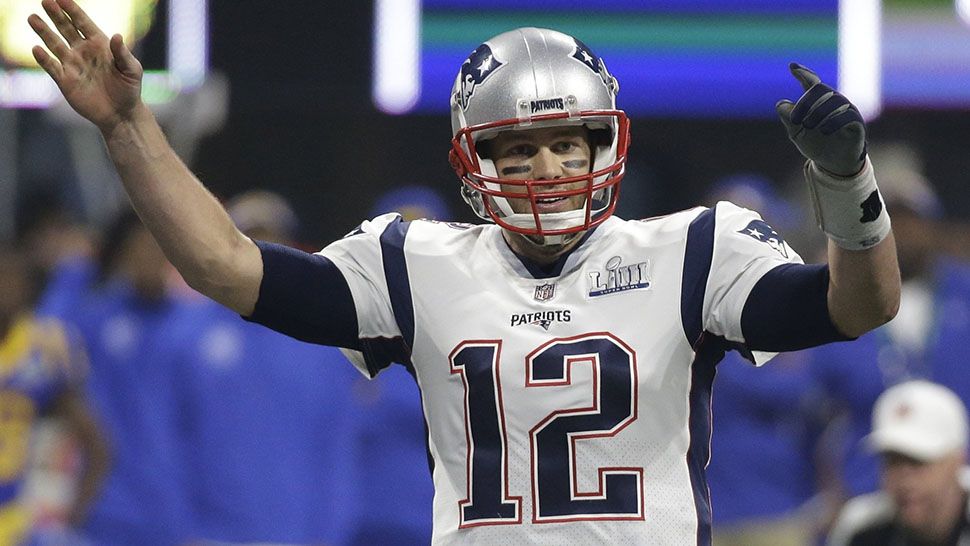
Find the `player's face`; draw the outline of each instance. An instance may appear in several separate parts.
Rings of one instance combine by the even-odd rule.
[[[549,127],[536,129],[508,131],[499,134],[491,143],[491,153],[499,178],[514,180],[552,180],[589,174],[591,166],[591,154],[587,128],[580,126],[565,127]],[[585,194],[564,197],[539,199],[536,206],[540,214],[575,210],[584,206]],[[544,186],[536,186],[536,193],[542,193],[586,188],[586,181],[569,184]],[[509,203],[514,212],[532,214],[529,199],[508,198]],[[526,187],[518,185],[503,185],[502,190],[506,192],[527,194]]]
[[[919,535],[925,536],[940,529],[950,529],[951,522],[939,520],[950,516],[943,508],[952,504],[952,499],[962,499],[962,490],[959,485],[959,473],[965,456],[961,451],[937,461],[923,462],[897,453],[887,453],[883,455],[882,475],[883,487],[898,506],[898,515],[901,525]]]

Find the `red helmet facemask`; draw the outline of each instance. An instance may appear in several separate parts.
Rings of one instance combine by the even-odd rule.
[[[462,128],[454,136],[449,156],[450,163],[463,183],[462,192],[465,199],[480,217],[491,220],[504,229],[525,235],[540,236],[547,238],[583,232],[602,223],[614,212],[619,192],[619,184],[624,175],[629,139],[629,122],[624,112],[619,110],[590,110],[571,114],[566,112],[533,116],[527,124],[518,119],[508,119]],[[527,129],[559,125],[584,125],[593,129],[608,129],[612,133],[608,143],[596,146],[591,142],[593,164],[588,174],[550,179],[510,179],[498,177],[491,160],[482,158],[476,149],[476,144],[504,130]],[[583,206],[573,211],[550,213],[541,212],[537,201],[584,195]],[[514,213],[508,199],[515,199],[529,202],[529,213]],[[583,185],[567,189],[561,187]]]

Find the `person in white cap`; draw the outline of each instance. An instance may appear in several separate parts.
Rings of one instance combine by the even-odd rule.
[[[868,447],[881,455],[881,491],[857,497],[849,501],[843,509],[829,537],[828,546],[854,546],[963,545],[970,544],[970,525],[965,461],[967,453],[968,429],[966,409],[960,399],[946,387],[923,380],[914,380],[897,385],[885,391],[876,402],[873,413],[873,430],[864,440]]]

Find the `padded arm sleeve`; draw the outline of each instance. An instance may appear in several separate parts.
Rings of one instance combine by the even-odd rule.
[[[851,340],[836,329],[830,318],[827,302],[827,294],[829,279],[829,269],[827,265],[782,264],[762,276],[753,288],[742,309],[741,326],[747,347],[753,350],[776,352],[799,350],[831,342]]]
[[[360,349],[357,314],[348,284],[339,269],[328,258],[276,244],[257,241],[263,261],[263,274],[257,302],[253,314],[245,319],[263,325],[300,340],[319,344],[336,346],[356,350]]]

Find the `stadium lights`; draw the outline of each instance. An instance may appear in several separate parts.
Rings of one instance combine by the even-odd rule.
[[[839,0],[839,45],[838,74],[839,90],[855,104],[865,119],[870,120],[878,116],[881,110],[881,57],[880,53],[881,33],[881,0]]]
[[[420,99],[420,32],[421,4],[420,0],[378,0],[375,4],[374,38],[374,73],[372,94],[375,102],[382,111],[391,114],[401,114],[410,111]]]
[[[970,26],[970,0],[955,0],[955,6],[956,12],[961,21],[968,26]]]
[[[146,70],[143,86],[143,97],[149,104],[161,104],[174,99],[179,93],[197,88],[204,82],[208,69],[208,21],[206,0],[169,0],[168,5],[167,65],[164,70]],[[36,64],[30,52],[31,47],[41,43],[26,22],[28,14],[36,13],[47,20],[38,0],[0,0],[0,54],[13,68],[0,69],[0,107],[41,108],[49,106],[61,97],[54,83]],[[128,44],[132,44],[147,32],[153,21],[157,0],[79,0],[79,4],[97,21],[108,34],[123,33]]]

